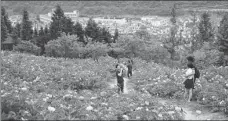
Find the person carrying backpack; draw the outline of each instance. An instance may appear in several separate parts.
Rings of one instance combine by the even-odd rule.
[[[188,56],[187,59],[188,60],[188,64],[193,64],[194,67],[192,67],[196,70],[195,71],[193,82],[194,82],[193,85],[193,89],[195,89],[194,85],[196,80],[196,79],[200,77],[200,73],[198,69],[196,67],[194,63],[195,61],[194,57],[190,56]]]
[[[128,60],[127,68],[128,68],[127,74],[128,78],[131,76],[132,76],[132,63],[133,65],[132,60]]]
[[[123,71],[123,67],[121,67],[121,64],[117,64],[116,67],[116,73],[117,81],[118,91],[119,95],[121,92],[124,93],[124,84]]]

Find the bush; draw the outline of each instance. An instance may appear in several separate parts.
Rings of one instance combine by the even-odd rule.
[[[29,41],[21,41],[21,43],[20,43],[16,46],[13,47],[13,50],[16,51],[22,52],[29,53],[37,55],[39,55],[41,50],[40,48]]]
[[[107,49],[106,45],[99,43],[88,43],[85,47],[83,43],[77,41],[78,39],[78,37],[74,35],[64,35],[55,40],[49,41],[45,47],[46,55],[52,57],[57,57],[74,58],[84,58],[82,59],[89,58],[93,58],[96,60],[101,56],[102,56],[106,55],[107,51]]]
[[[212,65],[218,65],[220,64],[222,60],[221,59],[222,53],[218,51],[220,50],[215,49],[211,49],[211,47],[207,44],[209,43],[204,43],[204,45],[201,49],[194,52],[193,54],[196,60],[196,65],[201,69],[203,69]]]

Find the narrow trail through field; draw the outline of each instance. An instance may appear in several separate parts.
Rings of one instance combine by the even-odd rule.
[[[183,100],[171,99],[161,98],[157,98],[158,100],[158,102],[162,103],[164,105],[172,105],[177,106],[183,109],[184,113],[184,119],[187,120],[228,120],[228,117],[221,113],[213,113],[208,110],[210,109],[208,109],[202,105],[198,103],[193,101],[189,103]],[[130,79],[126,78],[124,78],[124,93],[126,94],[130,94],[134,92],[135,91],[133,87],[135,86],[133,85],[135,84],[131,83]],[[116,79],[111,79],[109,83],[110,88],[117,88],[117,83]]]

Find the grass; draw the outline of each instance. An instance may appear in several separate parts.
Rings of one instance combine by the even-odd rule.
[[[116,62],[117,61],[109,57],[101,57],[99,63],[94,62],[92,59],[86,59],[82,60],[78,59],[74,59],[54,58],[30,55],[16,52],[1,51],[2,57],[1,79],[3,83],[1,92],[2,102],[2,119],[14,118],[15,119],[30,119],[49,120],[62,119],[73,120],[80,119],[113,120],[122,119],[126,115],[129,119],[145,119],[164,120],[183,119],[182,113],[177,111],[171,106],[165,106],[157,102],[156,96],[180,99],[183,92],[182,84],[183,78],[181,76],[185,71],[180,69],[178,70],[169,68],[152,62],[148,63],[140,59],[134,58],[134,68],[136,68],[134,75],[130,81],[135,85],[134,89],[136,90],[134,94],[127,94],[119,96],[116,93],[116,89],[109,88],[108,84],[109,80],[115,78],[112,70]],[[228,71],[227,68],[221,67],[222,68],[212,67],[205,70],[201,70],[201,81],[197,83],[196,90],[196,98],[198,102],[216,108],[220,111],[224,111],[227,104],[227,93],[225,90],[228,77],[225,73]],[[169,111],[174,111],[174,114],[168,114]],[[150,93],[150,95],[146,95],[146,91]]]

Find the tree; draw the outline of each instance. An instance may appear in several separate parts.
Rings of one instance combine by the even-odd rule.
[[[105,42],[103,43],[108,43],[109,47],[111,42],[112,42],[111,37],[111,35],[108,30],[104,27],[103,27],[101,31],[101,40]]]
[[[78,22],[73,26],[73,34],[76,34],[79,38],[78,42],[79,41],[85,43],[83,44],[87,44],[87,43],[84,39],[84,31],[81,24]]]
[[[92,37],[92,41],[99,41],[97,40],[99,36],[100,29],[95,21],[91,18],[90,18],[87,23],[87,25],[85,29],[85,32],[86,36],[90,37],[91,39]]]
[[[64,32],[64,27],[63,23],[64,23],[66,18],[63,11],[59,5],[57,5],[55,10],[51,18],[52,20],[51,24],[50,25],[50,34],[52,39],[55,39],[59,37],[60,35],[61,37],[61,33]]]
[[[34,36],[32,37],[37,37],[38,36],[38,32],[36,28],[35,28],[34,32]]]
[[[1,16],[1,42],[4,42],[6,40],[7,36],[7,26],[5,24],[4,18],[5,17]]]
[[[49,34],[49,31],[47,26],[45,26],[44,33],[44,34],[48,35],[46,34]]]
[[[218,29],[218,37],[219,49],[222,53],[223,52],[225,58],[222,60],[224,60],[223,64],[226,65],[228,65],[228,57],[227,59],[228,55],[228,13],[225,15],[224,16],[220,22],[220,25]]]
[[[39,23],[40,21],[40,16],[38,15],[37,14],[36,19]]]
[[[149,34],[146,27],[145,26],[141,26],[140,29],[135,32],[136,36],[137,36],[141,39],[145,39],[148,40],[149,38]]]
[[[170,29],[170,37],[163,42],[164,47],[165,47],[170,54],[171,56],[170,55],[171,60],[179,60],[180,58],[180,57],[175,50],[175,47],[179,45],[180,45],[180,43],[179,39],[176,39],[177,29],[178,31],[178,26],[176,24],[176,6],[175,3],[172,9],[171,14],[172,18],[170,20],[172,23],[172,25]]]
[[[72,18],[65,18],[67,19],[63,19],[63,23],[62,23],[64,27],[63,28],[63,32],[65,32],[67,34],[72,34],[73,33],[73,29],[74,23],[71,19]]]
[[[27,11],[27,10],[24,9],[23,12],[23,16],[21,26],[21,30],[20,34],[22,34],[20,36],[22,40],[26,40],[27,41],[31,39],[32,37],[32,23],[33,22],[29,21],[29,15]]]
[[[193,12],[191,13],[192,19],[192,23],[193,25],[191,31],[191,41],[192,45],[190,51],[192,54],[195,50],[200,49],[198,46],[198,36],[197,32],[198,30],[197,21],[197,17],[195,12]]]
[[[17,23],[14,29],[15,29],[16,33],[18,38],[20,38],[21,25],[22,24]]]
[[[13,26],[12,28],[11,22],[8,17],[8,14],[6,12],[4,7],[2,7],[1,10],[1,16],[3,16],[5,26],[7,27],[7,32],[10,33],[13,31]]]
[[[43,27],[41,27],[39,31],[39,36],[43,36],[45,34],[44,31]]]
[[[202,46],[204,42],[208,42],[212,43],[213,41],[213,32],[212,25],[210,21],[210,17],[209,13],[206,13],[206,12],[201,15],[201,20],[199,24],[199,35],[200,39],[199,43],[200,45],[199,44],[200,48]]]
[[[113,41],[115,44],[117,39],[118,41],[119,34],[118,29],[116,27],[113,39]]]

